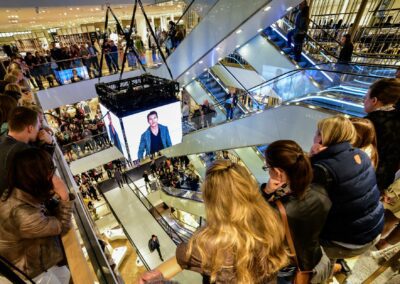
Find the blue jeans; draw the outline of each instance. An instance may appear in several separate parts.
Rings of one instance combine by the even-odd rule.
[[[288,47],[291,47],[292,42],[295,31],[295,29],[291,29],[287,34],[287,43]]]
[[[233,119],[233,116],[234,108],[232,107],[228,108],[226,108],[226,117],[227,121],[229,119]]]

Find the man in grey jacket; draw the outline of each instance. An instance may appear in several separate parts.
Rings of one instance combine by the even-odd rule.
[[[147,120],[150,126],[148,128],[141,136],[138,152],[138,159],[143,159],[143,157],[156,153],[165,148],[172,146],[170,137],[168,127],[158,123],[158,115],[156,111],[151,111],[147,116]]]

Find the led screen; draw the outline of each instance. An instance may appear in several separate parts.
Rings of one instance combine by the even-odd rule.
[[[118,148],[124,156],[128,159],[128,154],[126,149],[126,145],[124,139],[122,129],[119,118],[101,104],[100,105],[101,112],[104,119],[104,120],[108,135],[110,139],[114,146]]]
[[[83,80],[90,79],[89,75],[85,66],[81,66],[83,67],[77,67],[72,69],[58,70],[54,70],[55,75],[58,82],[63,85],[72,83],[71,79],[73,76],[73,70],[76,70],[78,77],[80,77],[80,80]]]
[[[182,123],[180,102],[175,102],[163,106],[148,110],[122,118],[125,132],[127,139],[131,160],[143,159],[144,157],[181,142],[182,140]]]

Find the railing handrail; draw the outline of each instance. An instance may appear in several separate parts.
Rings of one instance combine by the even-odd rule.
[[[79,142],[87,141],[94,138],[106,135],[108,135],[107,132],[108,131],[105,131],[98,134],[94,135],[92,135],[87,137],[70,143],[63,145],[61,145],[61,149],[62,148],[69,146],[72,146],[74,144],[81,143]]]
[[[204,202],[197,199],[190,198],[185,196],[181,196],[175,195],[167,190],[172,187],[163,186],[161,186],[161,190],[166,194],[173,197],[180,198],[197,202],[203,203]],[[175,188],[173,189],[179,190],[183,192],[188,192],[191,190],[187,190],[179,188]],[[200,193],[202,192],[197,192],[193,191],[193,193]]]

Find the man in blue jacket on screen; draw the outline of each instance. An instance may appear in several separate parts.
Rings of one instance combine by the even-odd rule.
[[[144,155],[147,156],[156,153],[165,148],[172,146],[170,137],[168,127],[158,123],[158,115],[156,111],[151,111],[147,116],[147,120],[150,126],[148,128],[141,136],[138,153],[138,159],[143,159]]]

